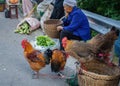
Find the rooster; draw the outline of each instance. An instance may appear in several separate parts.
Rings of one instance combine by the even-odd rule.
[[[82,42],[73,40],[69,40],[65,37],[64,39],[63,37],[62,43],[65,50],[67,52],[72,56],[79,60],[81,63],[84,62],[88,61],[94,58],[99,57],[99,55],[103,57],[103,58],[107,58],[109,54],[109,53],[111,50],[113,46],[115,40],[117,39],[119,31],[115,29],[117,28],[113,27],[112,27],[111,31],[107,32],[109,33],[103,34],[99,34],[97,35],[87,42]]]
[[[39,51],[34,49],[30,43],[25,39],[23,40],[22,40],[21,44],[24,50],[24,54],[25,58],[28,62],[32,70],[34,71],[33,78],[39,78],[39,70],[43,68],[44,66],[45,68],[45,65],[50,63],[50,58],[46,56],[46,53],[44,53],[44,54]]]
[[[52,54],[46,54],[50,56],[51,60],[51,71],[53,72],[57,72],[55,73],[59,72],[64,69],[66,62],[67,57],[68,57],[66,53],[63,51],[56,49],[52,50],[48,49],[44,52],[48,52],[49,51],[50,52],[51,50]]]

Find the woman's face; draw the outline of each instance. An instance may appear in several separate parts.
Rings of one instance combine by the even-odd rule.
[[[66,5],[64,5],[64,8],[65,12],[70,13],[72,11],[73,7]]]

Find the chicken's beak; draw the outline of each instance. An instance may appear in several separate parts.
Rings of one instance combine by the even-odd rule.
[[[66,47],[66,43],[62,43],[62,46],[65,48]]]

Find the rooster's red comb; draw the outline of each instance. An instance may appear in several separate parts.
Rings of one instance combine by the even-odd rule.
[[[62,39],[62,43],[66,42],[68,39],[69,38],[65,37]]]
[[[23,39],[21,42],[21,45],[25,45],[23,44],[28,41],[27,39]]]
[[[27,39],[23,39],[22,42],[27,42],[28,40]]]

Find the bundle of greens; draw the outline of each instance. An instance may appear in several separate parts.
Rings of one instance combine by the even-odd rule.
[[[51,46],[55,45],[55,43],[50,37],[46,36],[37,36],[36,39],[36,44],[39,46],[43,46],[48,47],[46,46]]]
[[[14,32],[16,33],[25,34],[29,34],[30,32],[30,25],[26,22],[22,23]]]

